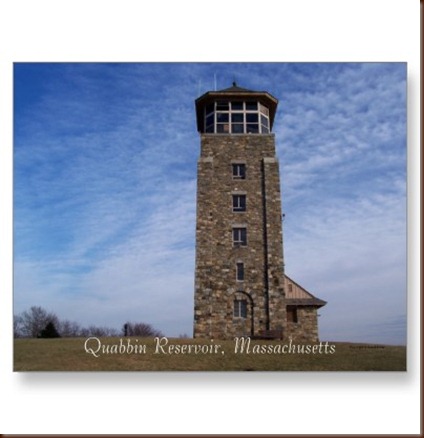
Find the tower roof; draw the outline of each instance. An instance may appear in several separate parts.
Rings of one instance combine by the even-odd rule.
[[[233,98],[237,100],[248,99],[250,100],[255,99],[264,105],[269,109],[270,127],[272,129],[274,119],[278,103],[278,99],[277,99],[269,93],[265,91],[255,91],[240,87],[234,81],[231,87],[217,91],[208,91],[195,100],[197,119],[197,125],[198,131],[201,131],[203,124],[203,117],[204,119],[203,109],[207,104],[223,98],[229,100]]]
[[[234,92],[238,93],[239,92],[246,93],[256,92],[251,90],[237,86],[236,82],[233,82],[231,87],[218,91],[221,92],[229,92],[233,93]]]

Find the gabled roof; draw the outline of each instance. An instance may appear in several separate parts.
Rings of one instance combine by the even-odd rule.
[[[286,286],[289,282],[294,285],[296,290],[292,293],[289,293],[286,287],[286,305],[306,306],[321,307],[326,306],[327,302],[316,297],[311,293],[301,286],[296,282],[286,275],[285,276],[285,280]]]

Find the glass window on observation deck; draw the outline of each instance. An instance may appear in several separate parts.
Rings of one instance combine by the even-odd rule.
[[[269,113],[269,109],[262,104],[256,101],[217,101],[206,106],[204,112],[205,119],[204,128],[206,133],[227,134],[269,134],[270,130]]]

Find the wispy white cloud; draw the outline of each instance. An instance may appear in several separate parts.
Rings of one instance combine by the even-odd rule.
[[[406,88],[405,65],[365,64],[361,65],[347,65],[340,70],[325,67],[317,70],[318,91],[298,90],[286,95],[286,111],[276,128],[282,139],[279,143],[282,173],[283,203],[286,215],[285,226],[285,253],[288,272],[329,302],[321,311],[322,316],[320,323],[322,336],[330,338],[405,343],[405,326],[398,325],[396,333],[391,328],[390,335],[381,330],[382,325],[375,322],[405,317],[406,279]],[[323,73],[328,74],[327,80],[323,81]],[[339,327],[336,334],[333,327]]]
[[[20,307],[30,302],[52,308],[69,318],[77,314],[79,321],[88,324],[94,319],[100,324],[118,327],[127,319],[148,321],[161,329],[177,335],[181,332],[191,332],[191,322],[193,291],[194,247],[195,183],[193,179],[187,183],[166,188],[146,218],[132,222],[131,230],[115,231],[113,227],[121,227],[125,223],[120,214],[120,210],[105,223],[96,215],[85,221],[83,235],[75,237],[75,249],[65,253],[53,262],[16,262],[16,270],[24,275],[18,275],[16,287],[20,292],[17,298]],[[113,239],[105,244],[101,239]],[[114,236],[114,230],[119,237]]]

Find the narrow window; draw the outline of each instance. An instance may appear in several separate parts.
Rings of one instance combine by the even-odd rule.
[[[233,228],[233,245],[236,246],[246,246],[247,244],[247,230],[244,226],[243,228]]]
[[[269,111],[267,107],[261,104],[260,105],[260,112],[265,115],[267,116],[269,115]]]
[[[247,318],[247,301],[245,300],[234,300],[234,317]]]
[[[293,306],[287,306],[287,320],[288,322],[297,323],[298,321],[297,307]]]
[[[234,110],[243,110],[243,102],[231,102],[231,109]]]
[[[231,118],[231,124],[232,122],[231,129],[232,133],[237,134],[242,134],[244,131],[244,115],[241,111],[240,113],[236,112],[237,113],[232,113]]]
[[[214,104],[212,103],[213,104],[209,104],[207,105],[205,110],[206,114],[208,114],[213,113],[214,109]]]
[[[214,131],[214,112],[206,117],[206,133],[213,133]]]
[[[229,133],[229,125],[228,123],[226,124],[217,124],[216,129],[217,127],[217,133]]]
[[[239,261],[236,265],[236,277],[237,281],[244,281],[244,263],[240,262]]]
[[[246,132],[249,133],[258,133],[259,131],[259,126],[260,125],[251,123],[246,125]]]
[[[258,103],[255,101],[250,101],[246,102],[246,110],[249,111],[257,111],[258,107]]]
[[[244,121],[244,115],[241,111],[241,113],[232,113],[231,118],[232,123],[243,123]]]
[[[222,101],[218,101],[216,104],[216,110],[221,111],[229,111],[229,102]]]
[[[228,133],[229,131],[229,113],[217,112],[216,115],[216,125],[217,133]]]
[[[256,113],[247,113],[246,115],[246,119],[247,123],[258,123],[258,114]]]
[[[218,112],[216,114],[217,123],[228,123],[229,119],[229,115],[228,113]]]
[[[263,115],[260,116],[261,120],[261,129],[262,133],[269,133],[269,122],[268,118]]]
[[[240,164],[242,163],[238,164],[232,164],[232,171],[233,179],[245,179],[246,177],[246,168],[245,164]]]
[[[245,212],[246,210],[246,195],[233,195],[233,212]]]

